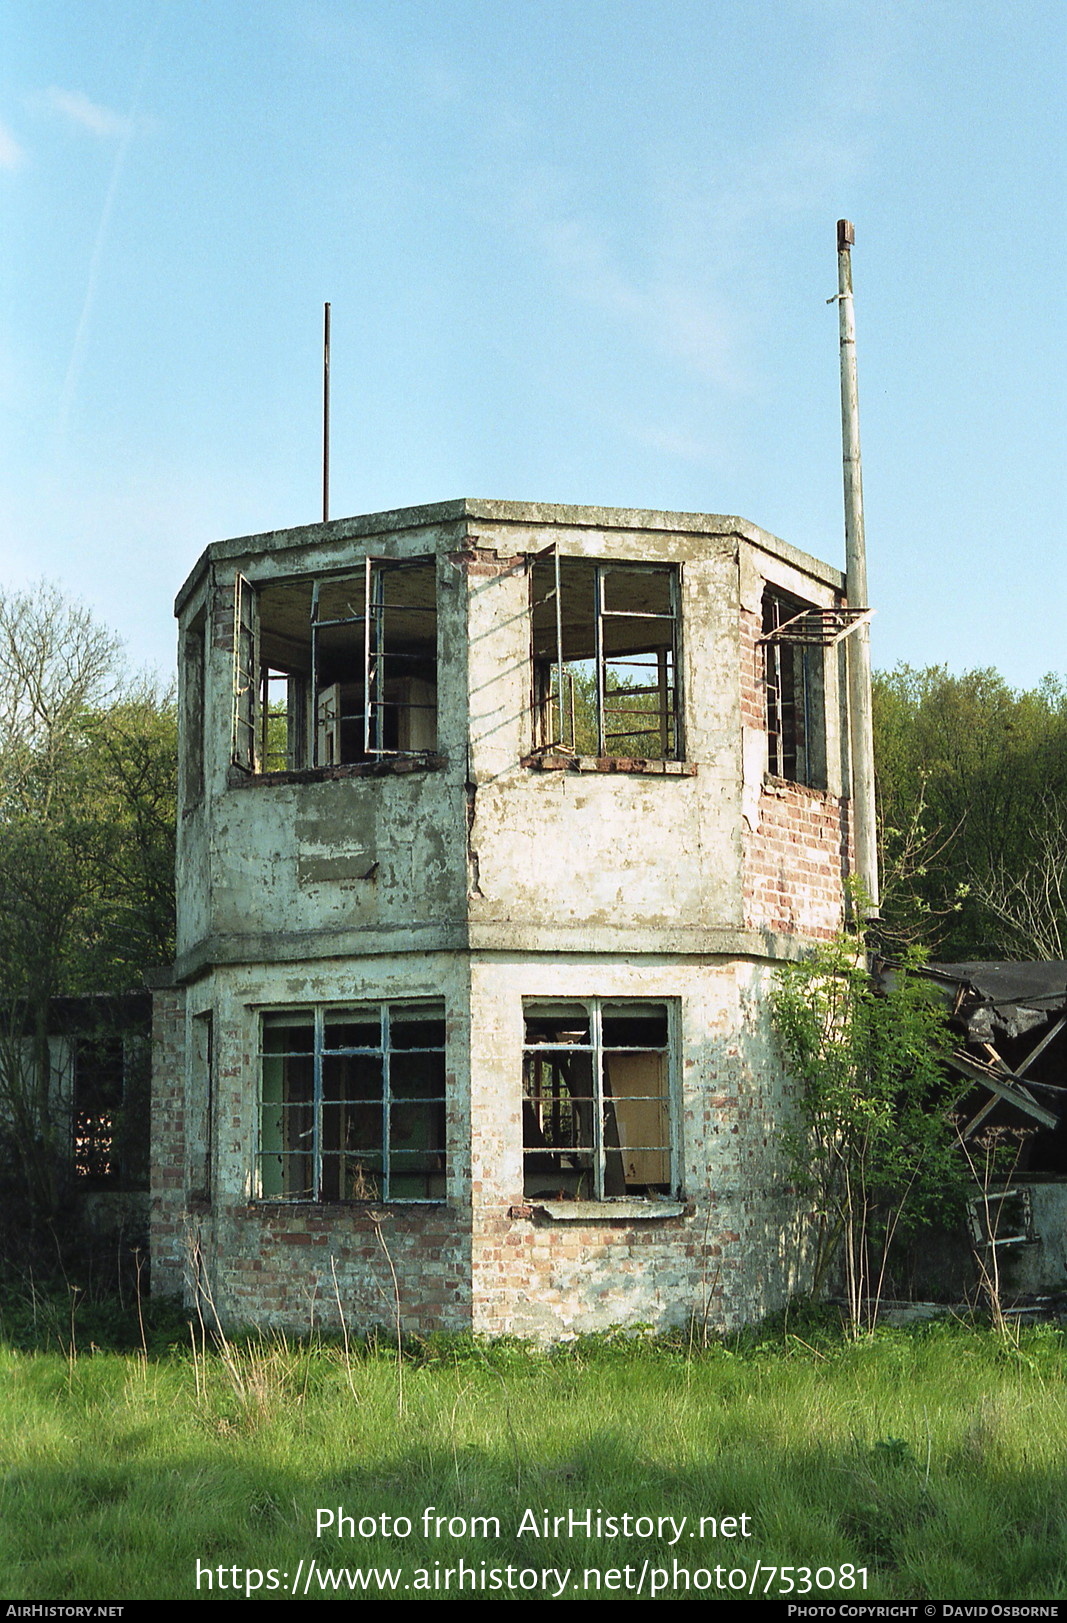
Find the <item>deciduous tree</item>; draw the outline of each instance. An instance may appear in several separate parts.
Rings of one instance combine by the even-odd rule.
[[[51,1219],[63,1199],[64,1167],[69,1168],[69,1121],[57,1107],[49,1031],[51,1001],[60,994],[124,991],[141,984],[145,969],[167,961],[173,950],[173,842],[176,764],[176,718],[172,696],[125,672],[117,639],[51,585],[0,596],[0,1146],[26,1200],[26,1219]]]
[[[943,666],[919,670],[903,666],[875,677],[875,746],[885,876],[884,937],[891,947],[920,939],[947,960],[1044,955],[1048,943],[1065,934],[1067,919],[1049,872],[1049,848],[1062,843],[1061,818],[1067,795],[1067,691],[1051,676],[1033,691],[1016,692],[992,669],[951,676]],[[1019,931],[1020,915],[1031,911],[1030,929]]]

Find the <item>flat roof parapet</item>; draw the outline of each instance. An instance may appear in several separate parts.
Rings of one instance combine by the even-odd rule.
[[[707,536],[735,536],[791,564],[837,591],[845,588],[842,572],[739,516],[545,503],[529,503],[480,498],[461,498],[451,501],[341,518],[216,541],[205,549],[179,591],[175,603],[175,614],[180,614],[208,564],[255,554],[266,554],[302,546],[352,540],[474,520],[501,524],[558,526],[572,528],[658,532]]]

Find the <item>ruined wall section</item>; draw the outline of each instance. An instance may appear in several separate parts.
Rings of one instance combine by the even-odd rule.
[[[745,883],[746,924],[752,929],[829,941],[840,931],[844,916],[844,879],[852,870],[848,803],[814,790],[777,780],[767,783],[762,796],[760,827],[746,840]]]
[[[455,1214],[445,1207],[373,1206],[230,1206],[195,1216],[189,1227],[199,1245],[201,1290],[215,1301],[224,1323],[236,1327],[253,1325],[307,1333],[310,1327],[339,1334],[343,1328],[357,1336],[378,1329],[393,1334],[398,1301],[403,1333],[458,1332],[471,1329],[469,1228],[458,1227]]]
[[[398,534],[374,533],[330,540],[344,525],[317,527],[314,541],[298,541],[299,531],[213,547],[209,565],[182,605],[183,636],[202,619],[207,625],[202,707],[203,793],[181,811],[178,850],[179,919],[178,968],[183,976],[210,962],[277,957],[294,959],[357,951],[428,950],[461,944],[466,926],[466,877],[462,843],[455,838],[465,821],[467,711],[465,602],[446,564],[447,552],[462,540],[463,524],[414,525]],[[234,580],[239,572],[261,588],[274,581],[362,571],[367,556],[407,558],[438,555],[438,757],[431,763],[387,762],[372,775],[342,768],[250,777],[231,765],[233,696]],[[195,749],[196,706],[183,704],[182,761]]]

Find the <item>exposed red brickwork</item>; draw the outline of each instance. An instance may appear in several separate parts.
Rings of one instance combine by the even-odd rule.
[[[764,730],[766,723],[763,672],[763,648],[759,641],[762,629],[760,617],[751,611],[742,610],[740,632],[741,676],[741,726]]]
[[[197,1248],[202,1287],[227,1323],[339,1328],[339,1298],[347,1328],[356,1333],[394,1324],[397,1292],[404,1332],[457,1331],[471,1327],[469,1219],[447,1207],[377,1207],[271,1204],[266,1202],[230,1207],[186,1219],[186,1243],[189,1252]]]
[[[747,927],[826,940],[838,932],[843,918],[846,878],[853,871],[849,801],[807,786],[767,777],[760,796],[758,828],[744,828],[744,914]],[[741,612],[741,704],[743,725],[761,731],[766,727],[760,619],[753,612]]]
[[[581,1332],[620,1323],[679,1323],[691,1316],[715,1326],[751,1317],[754,1279],[770,1301],[779,1298],[796,1263],[795,1202],[787,1187],[766,1188],[766,1161],[760,1179],[744,1191],[702,1192],[700,1206],[683,1217],[627,1223],[559,1223],[540,1216],[512,1217],[507,1208],[483,1208],[475,1214],[473,1262],[474,1328],[484,1334]]]
[[[745,923],[751,928],[829,939],[839,931],[843,915],[845,877],[851,872],[849,803],[804,786],[768,779],[760,798],[760,821],[757,831],[746,830],[744,841],[745,860],[744,891]]]
[[[224,585],[216,585],[212,591],[210,601],[211,626],[210,630],[211,644],[217,651],[233,654],[234,614],[234,586],[231,582]]]

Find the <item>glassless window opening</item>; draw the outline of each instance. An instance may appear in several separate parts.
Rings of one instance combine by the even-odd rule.
[[[668,1007],[661,1003],[592,1000],[530,1003],[526,1006],[523,1086],[524,1188],[526,1198],[598,1200],[672,1194],[672,1151]]]
[[[442,1201],[446,1194],[445,1125],[445,1022],[442,1004],[376,1004],[263,1013],[261,1017],[261,1094],[258,1195],[265,1200],[322,1201]]]
[[[436,571],[434,559],[384,560],[366,559],[358,573],[255,586],[240,575],[235,583],[233,742],[233,763],[252,774],[334,766],[434,752],[437,744],[437,672]]]
[[[90,1037],[76,1037],[73,1044],[73,1155],[75,1176],[92,1187],[147,1188],[148,1179],[148,1138],[149,1042],[129,1033],[109,1032]]]
[[[532,568],[534,713],[537,748],[581,755],[642,759],[683,759],[679,678],[679,576],[675,566],[602,563],[580,558],[561,558],[554,547],[536,559]]]
[[[769,774],[813,787],[821,786],[824,768],[821,757],[822,735],[822,647],[808,642],[778,639],[775,633],[810,607],[771,589],[763,595],[762,616],[763,646]]]

